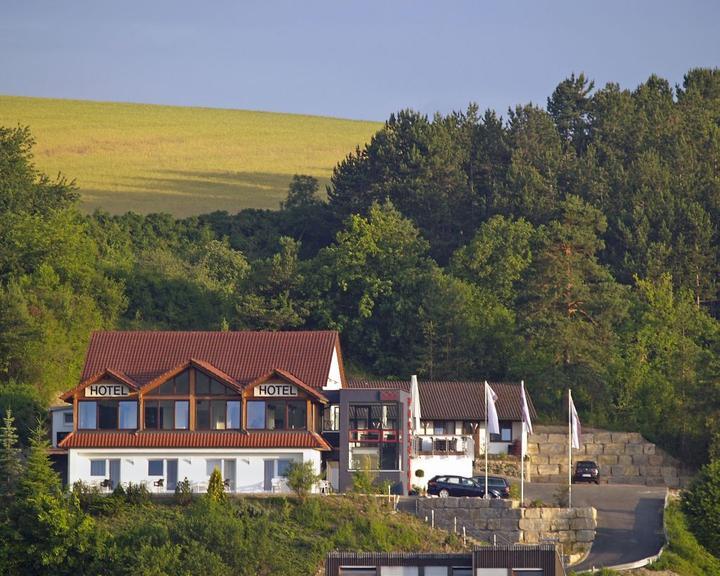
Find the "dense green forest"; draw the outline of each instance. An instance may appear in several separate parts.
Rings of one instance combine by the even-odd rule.
[[[692,464],[701,464],[720,452],[720,70],[695,69],[677,87],[654,75],[632,91],[611,83],[600,89],[581,74],[560,82],[545,106],[519,105],[504,117],[471,104],[466,111],[429,118],[409,110],[392,115],[367,145],[346,157],[335,169],[325,196],[312,176],[295,176],[280,211],[244,210],[236,214],[219,212],[178,220],[166,214],[81,215],[73,181],[40,174],[32,165],[32,135],[23,127],[0,129],[0,404],[31,412],[77,381],[90,331],[100,328],[151,329],[339,329],[350,372],[380,377],[468,379],[524,379],[544,419],[560,417],[565,390],[571,386],[584,422],[640,431]],[[27,427],[18,415],[22,435]]]

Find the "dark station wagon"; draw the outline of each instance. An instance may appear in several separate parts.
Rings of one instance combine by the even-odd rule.
[[[506,499],[510,497],[510,485],[505,478],[498,476],[492,476],[488,475],[488,488],[490,492],[497,492],[501,498]],[[485,478],[484,474],[479,476],[473,476],[472,479],[477,483],[484,488],[485,484]]]
[[[427,495],[438,496],[442,498],[450,496],[463,497],[484,497],[485,494],[484,487],[471,478],[454,475],[438,475],[429,480],[427,486]],[[491,488],[489,488],[489,492],[490,498],[500,498],[500,494]]]
[[[600,473],[598,465],[593,461],[577,461],[574,474],[572,478],[573,483],[578,482],[593,482],[597,485],[599,483]]]

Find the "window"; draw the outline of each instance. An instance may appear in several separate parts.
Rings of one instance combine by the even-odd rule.
[[[188,429],[189,425],[189,401],[175,401],[175,429]]]
[[[164,463],[162,459],[156,460],[148,460],[148,476],[164,476]]]
[[[539,568],[533,569],[522,568],[520,569],[512,569],[512,576],[544,576],[544,570]]]
[[[121,401],[117,404],[119,405],[119,429],[137,429],[137,401]]]
[[[206,472],[208,477],[211,475],[215,468],[216,468],[222,472],[222,459],[207,459],[206,462]]]
[[[118,401],[112,401],[102,400],[97,402],[98,410],[98,429],[118,429]]]
[[[288,402],[287,405],[288,415],[287,417],[288,429],[306,429],[306,424],[307,413],[306,409],[307,407],[305,402]]]
[[[236,429],[240,428],[240,401],[214,400],[196,400],[196,425],[197,429],[213,430]]]
[[[241,401],[227,401],[227,429],[240,429],[240,413]]]
[[[157,429],[170,430],[176,428],[175,421],[175,415],[177,411],[176,404],[183,404],[188,405],[188,401],[160,400],[146,400],[144,408],[145,420],[145,429]],[[179,429],[187,428],[187,418],[184,426],[178,426]]]
[[[399,407],[397,403],[381,403],[368,405],[350,405],[350,429],[349,433],[350,461],[350,469],[391,470],[400,470],[400,456],[401,452],[399,443],[398,422]]]
[[[280,401],[267,401],[266,404],[267,408],[266,413],[266,426],[268,430],[285,429],[285,403]]]
[[[307,425],[307,404],[303,401],[269,400],[267,401],[249,401],[247,404],[248,429],[261,429],[274,430],[297,429],[306,429]]]
[[[185,371],[169,380],[148,393],[151,395],[187,395],[189,392],[189,371]]]
[[[79,417],[78,427],[81,429],[95,429],[97,426],[97,406],[96,402],[83,401],[78,403]]]
[[[106,460],[103,459],[99,460],[90,460],[90,472],[91,476],[106,476]]]
[[[265,429],[265,401],[251,401],[247,403],[247,429]]]
[[[419,572],[419,568],[416,566],[380,566],[380,576],[418,576]]]
[[[63,415],[63,423],[67,425],[72,425],[73,423],[73,414],[70,410],[70,412],[65,412]]]
[[[196,369],[195,374],[196,379],[195,390],[195,394],[200,396],[207,395],[234,395],[235,392],[216,380],[204,373]]]
[[[58,444],[66,437],[71,433],[69,432],[65,431],[67,432],[57,432],[56,435],[56,444]]]
[[[323,412],[323,431],[339,431],[340,425],[340,416],[339,405],[331,405],[326,407]]]
[[[286,473],[292,462],[292,460],[288,459],[278,459],[277,464],[277,476],[284,476]]]
[[[512,421],[499,421],[500,429],[500,434],[490,434],[490,442],[512,442]]]

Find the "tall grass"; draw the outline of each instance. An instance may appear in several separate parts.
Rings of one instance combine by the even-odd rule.
[[[115,213],[131,210],[143,213],[162,211],[184,216],[218,210],[237,211],[243,208],[276,208],[287,192],[287,186],[294,173],[310,174],[327,183],[335,164],[356,147],[364,144],[381,125],[377,123],[310,116],[231,110],[0,96],[0,126],[29,125],[36,140],[35,160],[38,167],[52,176],[59,172],[77,180],[82,196],[82,205],[87,212],[99,208]]]

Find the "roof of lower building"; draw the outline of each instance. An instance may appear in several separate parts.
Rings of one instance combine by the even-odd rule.
[[[89,345],[81,380],[84,381],[106,370],[113,370],[143,387],[166,372],[191,359],[207,363],[243,386],[277,368],[288,372],[312,388],[320,389],[326,386],[334,349],[339,346],[338,332],[332,331],[258,332],[112,331],[94,332]]]
[[[286,448],[300,448],[330,450],[329,444],[317,433],[306,431],[267,431],[246,433],[239,431],[135,431],[126,432],[118,431],[77,431],[70,434],[60,442],[59,447],[64,449],[73,448],[251,448],[255,449]]]
[[[482,421],[485,417],[484,381],[434,381],[418,380],[418,388],[420,397],[421,419],[426,420],[461,420]],[[489,382],[490,387],[499,396],[496,405],[499,419],[521,421],[522,411],[520,393],[520,383]],[[349,379],[346,387],[357,389],[398,389],[410,392],[410,381]],[[526,388],[527,399],[531,417],[535,419],[537,415],[529,393]]]

